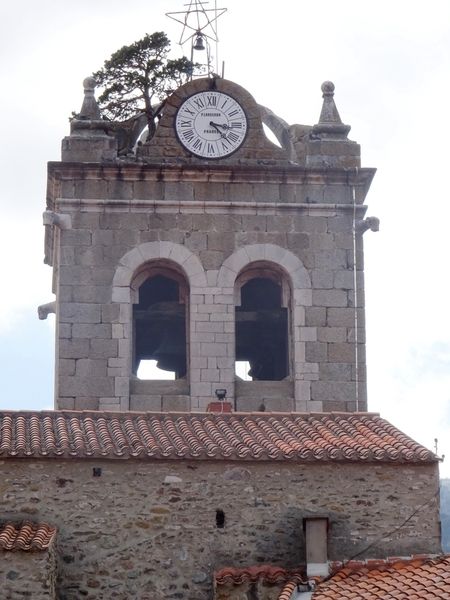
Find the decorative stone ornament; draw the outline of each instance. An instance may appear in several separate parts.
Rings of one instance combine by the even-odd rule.
[[[178,139],[186,150],[198,157],[212,159],[219,159],[231,155],[241,146],[245,139],[247,131],[247,118],[244,110],[237,100],[228,94],[213,90],[208,90],[197,93],[186,99],[178,109],[175,119],[175,129]]]

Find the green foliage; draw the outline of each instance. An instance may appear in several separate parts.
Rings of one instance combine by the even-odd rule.
[[[149,129],[149,137],[153,135],[155,128],[155,119],[160,113],[162,109],[162,103],[169,94],[187,80],[193,69],[194,65],[185,57],[177,59],[168,59],[170,43],[165,32],[154,32],[128,46],[124,46],[111,55],[109,60],[105,61],[103,68],[92,74],[98,85],[105,89],[98,99],[99,105],[105,117],[111,120],[123,121],[143,112],[146,116]]]

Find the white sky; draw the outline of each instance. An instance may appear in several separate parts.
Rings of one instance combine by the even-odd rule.
[[[343,121],[353,126],[350,137],[362,145],[363,165],[379,169],[367,199],[369,214],[381,218],[380,233],[365,233],[369,407],[430,448],[438,437],[440,454],[448,454],[440,473],[450,477],[450,345],[448,241],[450,218],[449,188],[444,179],[448,168],[450,73],[450,2],[446,0],[419,2],[412,0],[279,0],[223,0],[228,12],[219,20],[220,60],[225,60],[225,76],[246,87],[262,103],[290,123],[315,124],[321,109],[321,82],[332,79],[336,86],[335,99]],[[18,0],[0,8],[0,111],[2,138],[0,147],[1,217],[0,371],[1,387],[0,408],[51,408],[53,401],[53,334],[50,321],[37,321],[36,306],[51,300],[51,269],[42,265],[44,233],[40,218],[45,205],[46,161],[60,158],[60,141],[69,131],[68,117],[73,110],[79,110],[82,100],[82,79],[99,68],[114,50],[158,29],[166,31],[175,44],[181,33],[180,26],[165,17],[165,12],[181,10],[185,0]]]

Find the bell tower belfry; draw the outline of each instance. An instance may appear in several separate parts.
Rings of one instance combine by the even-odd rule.
[[[53,267],[56,320],[56,377],[55,404],[58,409],[203,411],[214,398],[217,389],[237,411],[366,411],[363,257],[363,231],[377,228],[376,219],[364,219],[364,201],[375,170],[360,167],[360,146],[347,138],[350,127],[342,123],[334,101],[334,85],[328,81],[322,85],[323,107],[316,126],[289,125],[255,101],[245,89],[227,79],[208,77],[187,82],[168,98],[154,137],[129,151],[119,146],[124,138],[119,125],[101,120],[91,77],[84,81],[85,98],[80,115],[71,122],[71,134],[63,140],[61,162],[49,163],[47,209],[44,214],[46,262]],[[274,144],[265,136],[263,124],[273,131],[280,144]],[[161,371],[171,372],[172,380],[159,379]],[[51,304],[41,308],[42,316],[54,308]],[[151,374],[143,374],[143,366],[149,364]]]

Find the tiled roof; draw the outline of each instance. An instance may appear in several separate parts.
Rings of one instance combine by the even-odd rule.
[[[348,563],[336,573],[330,579],[319,584],[312,596],[312,600],[355,600],[363,598],[367,600],[450,600],[450,555],[436,557],[418,556],[407,559],[398,558],[360,562],[354,561]]]
[[[434,454],[408,437],[374,413],[322,413],[312,414],[290,413],[136,413],[128,412],[118,413],[59,411],[31,412],[0,412],[0,457],[129,457],[250,460],[274,460],[338,462],[433,462],[437,460]]]
[[[56,528],[50,526],[44,523],[32,523],[28,521],[21,523],[6,522],[0,525],[0,549],[7,551],[42,551],[48,549],[56,533]]]
[[[239,585],[250,582],[251,583],[261,580],[269,584],[283,584],[288,582],[296,584],[304,581],[304,569],[300,570],[287,570],[281,567],[270,565],[259,565],[246,568],[241,568],[225,567],[215,572],[214,577],[217,585],[224,585],[228,584]]]
[[[315,585],[311,600],[450,600],[450,555],[439,556],[420,555],[409,558],[368,559],[364,561],[351,561],[344,564],[337,562],[331,563],[331,578],[321,581],[319,577],[314,578]],[[215,573],[215,584],[220,585],[239,585],[250,582],[262,581],[266,584],[279,585],[280,589],[277,600],[290,600],[298,585],[302,587],[307,585],[305,569],[290,571],[272,565],[261,565],[256,567],[242,568],[223,568]]]

